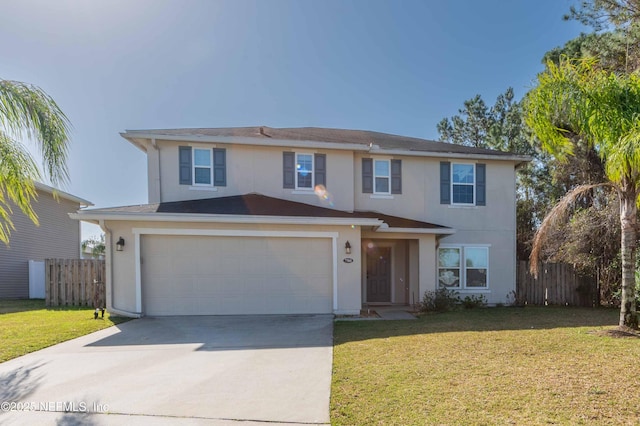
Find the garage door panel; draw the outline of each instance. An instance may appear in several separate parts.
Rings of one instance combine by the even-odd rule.
[[[143,310],[148,315],[199,315],[325,313],[332,313],[332,257],[331,240],[327,238],[278,238],[178,236],[142,235],[142,276]]]

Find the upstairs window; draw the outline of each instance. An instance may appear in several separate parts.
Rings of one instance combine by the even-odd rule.
[[[475,164],[460,164],[452,163],[452,185],[451,189],[452,193],[452,204],[464,204],[475,205]]]
[[[304,190],[314,190],[315,186],[321,185],[325,187],[327,176],[327,158],[325,153],[297,153],[289,151],[283,151],[283,166],[282,170],[283,176],[283,188]],[[312,195],[313,191],[309,191]]]
[[[202,187],[217,187],[226,186],[226,149],[222,148],[200,148],[188,146],[180,146],[178,149],[178,166],[179,184],[191,186],[195,189],[208,189]]]
[[[374,180],[375,184],[374,193],[377,194],[390,194],[390,160],[374,160]]]
[[[440,162],[440,204],[447,204],[461,206],[486,206],[487,188],[487,181],[486,164],[480,163],[453,163],[445,161]]]
[[[362,158],[362,192],[370,194],[373,196],[379,195],[383,198],[393,198],[391,194],[402,194],[402,160],[398,159],[384,159]]]
[[[313,163],[313,154],[296,154],[296,188],[301,189],[313,189],[314,187],[313,176],[314,172]]]
[[[211,185],[212,181],[212,149],[205,149],[193,148],[193,167],[194,185]]]

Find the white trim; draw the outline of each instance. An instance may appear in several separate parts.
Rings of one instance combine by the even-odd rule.
[[[125,138],[144,152],[146,152],[146,144],[140,141],[154,138],[158,140],[175,141],[190,143],[215,143],[244,145],[263,146],[286,147],[311,149],[309,148],[355,151],[360,151],[365,152],[369,151],[369,145],[365,145],[353,143],[343,143],[323,142],[308,140],[282,140],[273,138],[255,137],[216,136],[198,135],[165,135],[158,133],[144,131],[140,132],[129,130],[120,133],[121,137]]]
[[[89,201],[60,190],[50,186],[44,184],[40,182],[34,181],[34,185],[36,189],[50,194],[54,196],[66,199],[70,201],[77,202],[82,208],[95,205]]]
[[[476,205],[466,204],[450,204],[446,207],[448,208],[455,209],[471,209],[471,210],[480,208]]]
[[[448,244],[441,244],[436,247],[436,286],[439,287],[439,271],[441,268],[439,265],[439,257],[438,252],[441,248],[445,249],[449,248],[458,249],[460,254],[460,265],[458,268],[460,272],[460,287],[444,287],[461,293],[491,293],[490,286],[490,264],[489,255],[491,244],[456,244],[450,243]],[[466,273],[467,269],[466,262],[466,248],[485,248],[487,256],[486,279],[486,287],[467,287],[466,278]],[[453,268],[441,267],[444,269],[455,269]],[[483,269],[481,268],[470,268],[473,269]]]
[[[473,287],[470,288],[459,289],[455,289],[456,292],[460,294],[489,294],[493,292],[488,288],[486,287],[478,287],[475,291]]]
[[[391,195],[391,160],[389,159],[377,158],[373,158],[373,195]],[[386,162],[388,166],[388,174],[385,176],[377,176],[376,171],[376,162]],[[376,179],[377,177],[384,178],[388,179],[388,191],[377,191]]]
[[[203,184],[195,186],[191,186],[187,189],[191,190],[202,191],[218,191],[218,188],[210,185],[206,185]]]
[[[533,157],[522,155],[507,155],[473,154],[446,152],[438,152],[392,149],[384,149],[376,145],[349,143],[342,143],[322,142],[310,140],[282,140],[273,138],[195,135],[169,135],[147,130],[141,131],[127,130],[119,134],[145,153],[148,145],[143,141],[154,138],[158,140],[200,143],[219,143],[226,144],[304,148],[329,149],[362,152],[368,152],[374,154],[399,155],[411,157],[424,157],[470,159],[521,162],[530,162]]]
[[[338,255],[337,236],[332,238],[332,252],[333,256],[332,269],[333,293],[333,310],[335,313],[338,309],[338,263],[337,265],[338,259]]]
[[[135,270],[135,283],[136,305],[136,311],[142,314],[142,297],[141,274],[141,256],[140,233],[134,233],[134,248]]]
[[[214,165],[213,152],[212,148],[206,147],[192,146],[192,157],[191,161],[192,175],[192,183],[191,187],[200,187],[209,188],[213,187],[213,183],[214,175],[213,169]],[[196,155],[196,150],[208,152],[210,166],[198,166],[195,161]],[[200,169],[209,168],[209,177],[210,183],[196,183],[196,168],[202,168]]]
[[[223,230],[201,229],[159,228],[132,228],[132,233],[142,235],[150,234],[157,235],[173,235],[196,236],[226,236],[249,237],[274,237],[297,238],[338,238],[339,232],[291,231],[275,231],[253,230]]]
[[[337,238],[340,236],[338,232],[283,231],[238,230],[185,229],[147,228],[132,228],[132,232],[134,236],[135,275],[136,297],[136,307],[138,312],[142,312],[141,254],[140,245],[141,239],[141,235],[166,235],[201,236],[220,236],[243,237],[267,237],[290,238],[330,238],[332,241],[332,271],[333,303],[332,311],[338,312],[338,251]]]
[[[294,165],[295,171],[295,189],[299,191],[314,191],[315,183],[315,158],[314,153],[304,152],[294,152],[295,166]],[[311,176],[311,187],[302,187],[298,185],[298,181],[299,173],[298,167],[299,163],[298,158],[300,156],[311,156],[311,170],[307,172],[309,172]]]
[[[301,188],[299,189],[293,190],[292,189],[291,194],[296,195],[316,195],[314,189],[314,188],[303,189]]]
[[[450,194],[451,206],[470,207],[476,206],[477,185],[476,184],[476,162],[463,162],[459,161],[453,162],[452,160],[450,170]],[[454,169],[455,165],[469,165],[473,166],[473,183],[454,183]],[[454,202],[454,190],[453,192],[454,185],[465,186],[471,186],[473,189],[473,201],[470,203],[458,203]]]
[[[370,199],[394,199],[394,196],[389,194],[377,193],[375,193],[370,195]]]
[[[168,222],[207,223],[213,222],[218,223],[240,223],[281,224],[326,225],[357,225],[377,227],[381,226],[385,223],[381,220],[373,218],[336,218],[306,217],[234,215],[191,214],[181,213],[143,213],[121,212],[101,212],[93,213],[89,210],[68,214],[72,219],[89,221],[94,220],[135,221]]]
[[[428,157],[452,159],[487,160],[521,162],[528,162],[532,160],[532,157],[523,155],[502,155],[480,154],[472,154],[448,152],[417,151],[413,150],[408,151],[399,149],[384,149],[374,145],[372,149],[368,152],[373,153],[377,153],[395,156],[398,155],[413,157]]]
[[[425,234],[448,235],[453,234],[457,232],[457,230],[452,228],[402,228],[384,227],[380,227],[374,231],[380,233],[398,233],[421,234]]]

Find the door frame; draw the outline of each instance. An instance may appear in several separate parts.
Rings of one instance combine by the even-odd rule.
[[[395,303],[395,293],[393,285],[394,284],[395,268],[395,251],[396,241],[382,240],[372,240],[362,240],[362,269],[361,274],[362,280],[362,293],[361,298],[363,304],[378,304],[382,305]],[[367,244],[372,243],[379,247],[386,248],[390,248],[390,279],[389,277],[390,298],[390,302],[369,302],[367,296],[367,276],[366,278],[367,270]]]

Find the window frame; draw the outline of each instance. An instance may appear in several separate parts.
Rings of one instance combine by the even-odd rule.
[[[437,270],[438,272],[437,277],[438,287],[441,288],[453,289],[457,290],[462,288],[462,249],[458,246],[454,246],[446,247],[440,246],[442,247],[438,247],[437,254]],[[454,250],[458,250],[458,267],[440,266],[440,249]],[[441,278],[440,270],[444,269],[448,270],[457,269],[458,271],[458,282],[457,286],[451,285],[449,286],[440,284],[440,276]]]
[[[214,187],[214,180],[213,171],[214,167],[213,148],[204,148],[192,146],[192,152],[192,165],[191,163],[192,171],[192,186],[203,187]],[[196,183],[196,168],[202,169],[209,168],[209,183]],[[196,151],[207,151],[209,156],[209,166],[204,166],[196,165]]]
[[[450,179],[450,195],[451,205],[464,206],[476,206],[477,190],[476,180],[477,176],[476,167],[476,163],[464,162],[451,162]],[[456,165],[472,166],[473,170],[473,183],[458,183],[454,182],[454,170]],[[462,186],[471,186],[473,191],[473,199],[471,203],[461,202],[454,202],[454,185]]]
[[[466,293],[481,292],[485,292],[490,291],[490,245],[486,244],[441,244],[437,250],[437,257],[436,262],[437,275],[436,279],[438,288],[445,288]],[[459,267],[440,267],[440,249],[457,249],[459,254]],[[486,267],[467,267],[467,249],[483,249],[486,254]],[[459,284],[457,287],[453,286],[444,286],[440,284],[440,269],[458,269],[459,273]],[[478,270],[485,269],[486,281],[485,286],[468,286],[467,273],[468,270]]]
[[[374,157],[373,162],[373,194],[382,195],[391,195],[391,159],[375,159]],[[383,162],[387,163],[387,167],[388,173],[386,176],[379,176],[376,172],[376,162]],[[377,178],[386,178],[388,182],[387,186],[388,190],[385,192],[377,190]]]
[[[295,152],[295,161],[294,165],[295,181],[295,190],[310,191],[314,191],[315,183],[315,160],[314,153],[302,152]],[[311,186],[309,187],[299,185],[299,173],[300,173],[298,168],[299,162],[298,158],[303,155],[311,157],[311,170],[308,171],[311,176]]]

